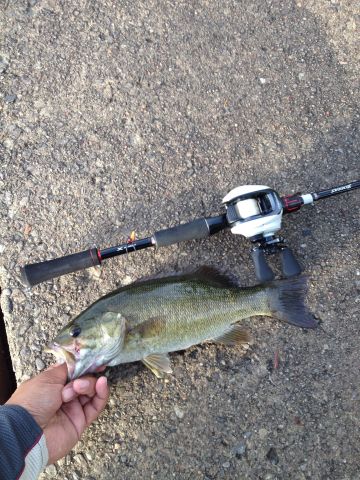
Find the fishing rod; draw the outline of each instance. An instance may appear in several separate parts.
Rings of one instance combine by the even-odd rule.
[[[239,234],[244,236],[252,242],[251,256],[253,261],[257,278],[262,282],[273,280],[275,276],[267,262],[266,257],[273,254],[280,254],[283,275],[287,277],[299,274],[303,270],[283,237],[275,235],[281,228],[282,215],[295,212],[305,205],[313,204],[315,201],[341,194],[360,188],[360,179],[350,183],[307,194],[296,193],[280,197],[276,191],[266,186],[258,185],[246,185],[237,187],[230,191],[223,199],[222,203],[226,209],[224,214],[213,217],[202,217],[180,225],[158,231],[146,238],[136,239],[134,234],[125,243],[103,249],[95,247],[85,251],[46,261],[26,265],[21,269],[23,282],[30,287],[50,279],[87,268],[100,265],[106,259],[152,247],[158,248],[190,240],[205,238],[228,228],[234,234]]]

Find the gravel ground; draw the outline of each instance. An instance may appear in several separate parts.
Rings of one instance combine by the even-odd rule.
[[[101,295],[122,284],[148,274],[180,270],[191,265],[212,264],[235,273],[244,285],[255,283],[247,241],[225,232],[207,240],[182,244],[157,251],[145,251],[106,262],[101,270],[87,270],[27,289],[20,282],[19,265],[82,250],[96,244],[104,247],[124,241],[133,228],[140,238],[166,226],[221,211],[220,200],[234,186],[250,183],[268,184],[283,193],[312,191],[359,178],[359,56],[357,23],[359,11],[354,0],[282,1],[110,1],[2,0],[0,72],[2,90],[0,200],[1,299],[17,381],[21,382],[52,362],[41,350],[62,325]],[[327,200],[285,219],[283,232],[306,269],[310,284],[308,303],[323,328],[308,332],[259,317],[247,322],[255,340],[250,350],[203,345],[172,355],[174,375],[161,382],[139,363],[110,369],[111,400],[100,420],[89,429],[72,453],[42,474],[43,479],[257,479],[358,479],[360,469],[358,328],[360,279],[358,239],[359,223],[358,192]],[[280,364],[273,363],[277,351]]]

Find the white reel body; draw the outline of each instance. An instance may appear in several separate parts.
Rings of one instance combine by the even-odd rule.
[[[281,227],[281,223],[283,210],[281,201],[277,193],[272,189],[266,186],[260,185],[246,185],[237,187],[232,190],[224,197],[222,202],[226,205],[228,222],[232,233],[239,234],[251,239],[260,236],[266,237],[274,235]]]

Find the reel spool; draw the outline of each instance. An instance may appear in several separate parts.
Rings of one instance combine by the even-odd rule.
[[[243,235],[255,244],[251,251],[251,255],[254,263],[256,275],[260,281],[269,281],[273,280],[275,276],[268,264],[266,260],[266,255],[275,254],[280,254],[283,274],[288,277],[301,273],[301,268],[291,250],[285,244],[285,239],[281,237],[276,237],[275,234],[281,227],[282,216],[283,212],[283,203],[277,192],[267,186],[257,185],[245,185],[232,190],[222,199],[226,209],[226,218],[232,233]]]
[[[282,214],[283,210],[281,200],[277,192],[266,186],[256,185],[247,185],[234,188],[224,197],[222,202],[226,208],[226,217],[232,233],[236,234],[240,234],[253,241],[260,237],[273,236],[281,227]]]

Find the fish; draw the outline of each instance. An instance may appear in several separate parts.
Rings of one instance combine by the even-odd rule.
[[[238,323],[243,319],[255,316],[269,316],[302,328],[317,328],[317,323],[304,302],[307,289],[307,278],[303,276],[292,277],[254,286],[240,287],[237,280],[213,267],[199,267],[194,271],[140,280],[116,290],[100,298],[65,326],[47,347],[46,351],[55,355],[58,360],[67,363],[69,381],[88,373],[96,372],[101,367],[141,361],[159,378],[172,372],[170,360],[168,353],[185,349],[203,342],[214,342],[229,345],[237,345],[250,342],[250,334]]]

